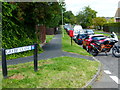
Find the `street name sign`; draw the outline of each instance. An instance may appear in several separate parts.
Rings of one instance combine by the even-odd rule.
[[[5,51],[6,55],[13,54],[14,53],[25,52],[23,51],[33,50],[34,49],[34,45],[29,45],[31,46],[17,47],[19,48],[7,49]]]

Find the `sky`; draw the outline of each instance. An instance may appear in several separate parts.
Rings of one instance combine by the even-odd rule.
[[[120,0],[65,0],[66,5],[66,9],[67,11],[71,10],[72,11],[74,15],[78,14],[79,11],[82,11],[84,7],[89,5],[91,9],[95,10],[96,12],[97,10],[97,17],[114,17],[117,9],[118,7],[118,3]]]

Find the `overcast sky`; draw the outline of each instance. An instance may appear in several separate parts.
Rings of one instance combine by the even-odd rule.
[[[118,7],[118,3],[120,0],[65,0],[66,5],[66,9],[67,11],[71,10],[75,16],[78,12],[83,10],[84,6],[88,6],[89,4],[90,8],[91,8],[96,11],[98,12],[97,15],[98,16],[103,17],[101,16],[108,17],[114,17],[117,9]]]

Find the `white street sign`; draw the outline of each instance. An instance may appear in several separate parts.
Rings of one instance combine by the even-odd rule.
[[[6,55],[16,53],[22,52],[30,50],[33,50],[34,49],[34,45],[30,45],[32,46],[27,46],[21,47],[10,49],[6,49],[5,53],[6,51]]]

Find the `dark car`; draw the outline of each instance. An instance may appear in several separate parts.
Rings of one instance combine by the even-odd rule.
[[[85,33],[89,35],[94,35],[95,34],[93,30],[91,29],[85,29]]]
[[[74,39],[75,41],[78,45],[82,45],[84,37],[85,39],[87,35],[88,34],[78,34],[76,38]]]
[[[99,34],[94,34],[96,35],[88,35],[83,41],[83,48],[88,50],[91,42],[95,41],[96,43],[96,41],[103,42],[107,37],[103,35]]]

